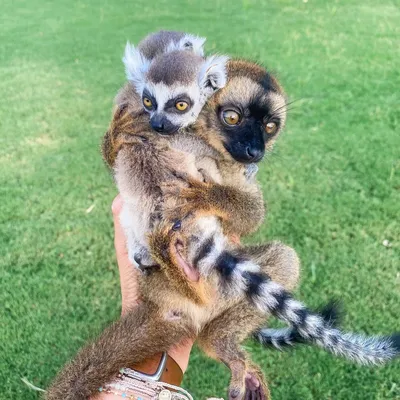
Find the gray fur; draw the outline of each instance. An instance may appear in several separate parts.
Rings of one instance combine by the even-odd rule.
[[[226,76],[226,64],[229,59],[227,56],[213,55],[208,57],[202,65],[198,77],[199,86],[205,91],[211,95],[214,91],[219,89],[225,86],[227,81]]]
[[[337,329],[332,328],[324,331],[323,337],[319,338],[311,337],[307,338],[319,346],[331,352],[336,355],[342,356],[352,361],[365,365],[381,364],[394,358],[399,356],[399,350],[394,342],[394,338],[389,336],[385,337],[374,336],[368,337],[359,334],[351,333],[343,333]],[[271,345],[281,350],[282,345],[294,345],[296,342],[292,340],[292,328],[282,329],[261,329],[255,336],[263,345]]]
[[[188,33],[172,31],[161,31],[147,35],[136,47],[128,42],[125,49],[123,60],[125,67],[127,79],[133,84],[140,95],[142,93],[147,73],[153,60],[159,55],[171,52],[178,51],[190,52],[200,57],[204,55],[203,46],[206,39]]]
[[[189,50],[202,57],[204,53],[203,46],[206,40],[205,38],[182,32],[174,31],[166,31],[162,30],[151,34],[150,34],[143,39],[138,45],[138,49],[146,59],[151,60],[157,56],[168,51],[181,50]]]
[[[215,91],[223,87],[226,83],[226,65],[228,58],[224,56],[211,56],[205,59],[191,52],[183,51],[173,51],[173,52],[162,54],[156,57],[152,62],[150,66],[144,82],[142,93],[145,91],[155,98],[157,105],[156,109],[148,111],[151,118],[160,115],[166,118],[177,128],[176,130],[186,127],[195,122],[203,107],[206,102]],[[174,108],[171,109],[166,106],[172,100],[177,100],[182,96],[190,98],[190,107],[186,113],[178,113]]]
[[[188,85],[196,80],[200,65],[203,63],[203,58],[191,52],[175,50],[171,52],[158,55],[151,64],[146,77],[147,80],[154,83],[164,83],[165,85],[172,86],[177,83],[185,85]]]
[[[123,59],[127,79],[132,83],[138,93],[142,93],[144,86],[145,78],[148,70],[150,66],[150,62],[141,52],[128,42],[127,42]]]

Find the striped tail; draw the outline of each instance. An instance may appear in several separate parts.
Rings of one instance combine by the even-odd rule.
[[[295,328],[291,327],[287,327],[285,328],[264,328],[254,332],[253,337],[267,347],[273,347],[279,350],[283,350],[288,347],[292,347],[298,344],[312,344],[306,342]],[[342,313],[341,304],[337,301],[331,301],[317,312],[319,313],[328,324],[332,327],[337,327],[340,321]]]
[[[263,314],[272,314],[289,325],[294,331],[285,331],[285,337],[290,339],[295,332],[302,341],[315,344],[332,353],[364,365],[384,363],[400,355],[400,334],[386,337],[367,337],[359,334],[345,333],[334,327],[331,322],[324,319],[323,315],[310,311],[300,302],[294,299],[284,287],[273,281],[268,275],[261,272],[261,267],[255,263],[243,252],[239,248],[228,252],[225,237],[221,234],[211,236],[197,245],[197,251],[194,257],[193,265],[199,269],[200,273],[205,277],[216,272],[220,279],[220,290],[230,296],[240,296],[244,294]],[[263,342],[270,332],[261,330],[258,336],[259,340]]]
[[[280,285],[272,281],[266,274],[244,271],[242,275],[246,288],[246,293],[250,301],[254,303],[259,310],[266,313],[271,313],[294,328],[302,340],[314,343],[328,351],[364,365],[381,364],[390,360],[400,355],[400,334],[386,337],[368,337],[353,333],[344,333],[335,328],[320,315],[309,310],[300,302],[296,300]],[[259,334],[259,340],[263,341],[262,329]]]
[[[226,251],[223,245],[217,246],[208,243],[209,250],[200,255],[197,264],[202,272],[207,275],[214,270],[220,275],[221,290],[237,294],[244,293],[253,304],[263,313],[272,314],[289,325],[293,330],[284,332],[285,341],[294,338],[298,341],[315,344],[332,353],[364,365],[377,364],[382,364],[400,355],[400,334],[386,337],[367,337],[359,334],[345,333],[336,328],[320,314],[308,310],[305,305],[295,299],[279,284],[271,280],[269,276],[260,272],[261,267],[240,254]],[[261,330],[258,335],[260,342],[269,341],[270,331]]]

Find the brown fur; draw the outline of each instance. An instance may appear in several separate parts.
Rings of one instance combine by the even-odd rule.
[[[102,335],[95,341],[81,350],[73,360],[65,366],[45,395],[46,399],[56,400],[66,399],[73,400],[86,399],[98,393],[98,388],[113,377],[121,368],[132,366],[136,362],[144,361],[150,354],[154,354],[167,349],[184,338],[194,336],[195,332],[187,329],[190,325],[181,321],[168,321],[157,306],[147,301],[138,306],[134,312],[129,313],[103,331]]]
[[[134,225],[143,229],[134,236],[140,237],[136,248],[143,249],[145,255],[142,264],[146,266],[154,264],[146,251],[146,233],[151,231],[155,210],[159,210],[162,206],[168,215],[171,208],[180,213],[201,209],[222,218],[227,234],[244,235],[254,231],[262,222],[265,212],[261,190],[255,180],[249,181],[246,177],[246,166],[235,162],[226,152],[222,153],[210,144],[210,137],[200,134],[200,129],[195,128],[193,132],[182,132],[174,136],[161,136],[149,129],[148,115],[143,111],[141,101],[129,83],[121,91],[116,98],[117,104],[112,121],[103,141],[102,148],[103,158],[113,170],[119,188],[127,208],[133,214],[140,210],[140,218]],[[168,186],[173,187],[172,197]],[[202,183],[203,179],[209,182]],[[181,206],[185,208],[180,211]]]
[[[205,353],[228,366],[232,374],[229,389],[229,399],[240,399],[253,394],[257,399],[269,398],[269,390],[264,378],[258,367],[251,362],[247,354],[240,345],[251,333],[263,325],[267,316],[256,310],[248,300],[242,297],[234,298],[217,292],[217,297],[210,295],[210,302],[205,307],[210,313],[202,326],[198,338],[198,343]],[[261,266],[261,271],[267,274],[274,281],[282,285],[286,290],[291,291],[296,287],[299,277],[299,260],[295,251],[289,247],[279,242],[272,242],[262,245],[242,246],[232,243],[231,250],[240,249],[254,262]],[[173,255],[177,237],[183,243],[186,250],[190,245],[190,240],[196,240],[201,235],[196,224],[197,219],[202,217],[203,213],[199,212],[186,220],[179,233],[167,229],[155,231],[151,236],[151,246],[155,257],[164,270],[177,269],[177,263]],[[211,287],[206,291],[213,294],[213,288],[218,286],[218,278],[213,276],[204,281],[205,285]],[[258,382],[259,388],[251,388],[252,382]],[[187,296],[193,299],[194,294]],[[191,288],[196,291],[196,286]],[[216,316],[214,310],[218,311]],[[202,319],[200,314],[198,320]]]
[[[186,280],[185,275],[180,273],[172,254],[173,234],[165,229],[156,231],[152,238],[152,245],[162,268],[149,276],[140,278],[140,292],[143,299],[142,304],[105,330],[97,340],[83,348],[71,363],[65,366],[46,393],[46,399],[83,400],[96,393],[98,388],[113,378],[120,368],[131,366],[161,351],[165,351],[184,338],[198,336],[198,343],[208,355],[224,363],[230,368],[232,375],[229,391],[229,399],[240,399],[247,393],[254,392],[260,399],[269,397],[269,391],[261,372],[250,360],[246,352],[240,347],[240,343],[253,331],[264,324],[266,316],[255,310],[245,298],[226,298],[216,291],[215,278],[203,279],[194,284],[190,283],[183,291],[177,289]],[[276,242],[268,245],[248,248],[250,256],[254,251],[263,271],[290,290],[297,284],[299,265],[293,250]],[[255,380],[261,386],[254,389],[250,383]]]
[[[233,59],[228,64],[228,74],[231,79],[235,77],[246,77],[260,84],[265,84],[265,68],[258,64],[254,62],[250,62],[246,60],[238,59]],[[283,89],[276,78],[272,75],[269,75],[271,81],[271,85],[272,89],[279,93],[283,93]]]
[[[96,393],[97,388],[113,378],[121,367],[128,367],[158,352],[167,350],[182,338],[197,335],[201,346],[209,355],[225,363],[231,370],[232,376],[229,394],[231,399],[240,399],[247,395],[261,400],[270,396],[260,370],[250,362],[246,353],[239,345],[254,330],[264,323],[266,316],[258,312],[242,295],[237,298],[227,297],[218,290],[218,278],[214,275],[208,278],[201,277],[197,282],[189,281],[178,264],[175,248],[176,234],[171,228],[175,219],[188,218],[195,222],[200,216],[215,215],[220,218],[226,234],[239,236],[254,230],[263,218],[264,210],[261,194],[257,184],[244,180],[244,167],[232,160],[222,144],[224,140],[219,133],[214,118],[218,97],[213,98],[205,109],[192,132],[184,133],[176,139],[159,136],[149,129],[147,116],[138,106],[138,99],[131,86],[127,85],[117,96],[117,105],[110,127],[105,136],[102,147],[103,158],[114,170],[119,184],[126,192],[133,191],[147,221],[162,205],[164,212],[160,214],[162,221],[149,237],[152,254],[160,267],[147,276],[141,276],[139,281],[142,305],[104,331],[98,339],[81,350],[75,359],[63,369],[46,394],[46,399],[84,399]],[[254,258],[265,272],[288,289],[292,289],[298,281],[299,263],[294,251],[288,247],[276,242],[261,246],[250,246],[245,248],[249,256]],[[261,67],[238,60],[231,65],[230,70],[234,78],[240,77],[240,70],[245,71],[246,78],[262,82]],[[183,243],[193,237],[191,223],[185,223],[186,231],[178,233]],[[224,96],[222,89],[218,96]],[[171,313],[179,318],[171,318]]]

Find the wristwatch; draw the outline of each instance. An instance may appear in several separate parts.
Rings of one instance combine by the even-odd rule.
[[[144,361],[143,362],[132,365],[131,370],[132,368],[134,374],[139,378],[144,378],[151,381],[159,381],[167,383],[178,386],[182,383],[183,377],[183,373],[181,369],[174,359],[165,352],[159,353]]]

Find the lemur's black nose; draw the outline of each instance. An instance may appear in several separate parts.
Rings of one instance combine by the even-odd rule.
[[[257,162],[261,160],[264,154],[264,152],[263,150],[251,147],[246,147],[246,154],[249,161],[253,162]]]
[[[168,135],[172,134],[178,130],[179,126],[178,125],[174,125],[167,117],[161,114],[154,114],[150,120],[150,122],[152,129],[159,133],[163,135]]]
[[[158,119],[155,119],[151,120],[151,125],[152,129],[153,129],[158,132],[163,132],[165,127],[164,126],[164,122],[162,120]]]

